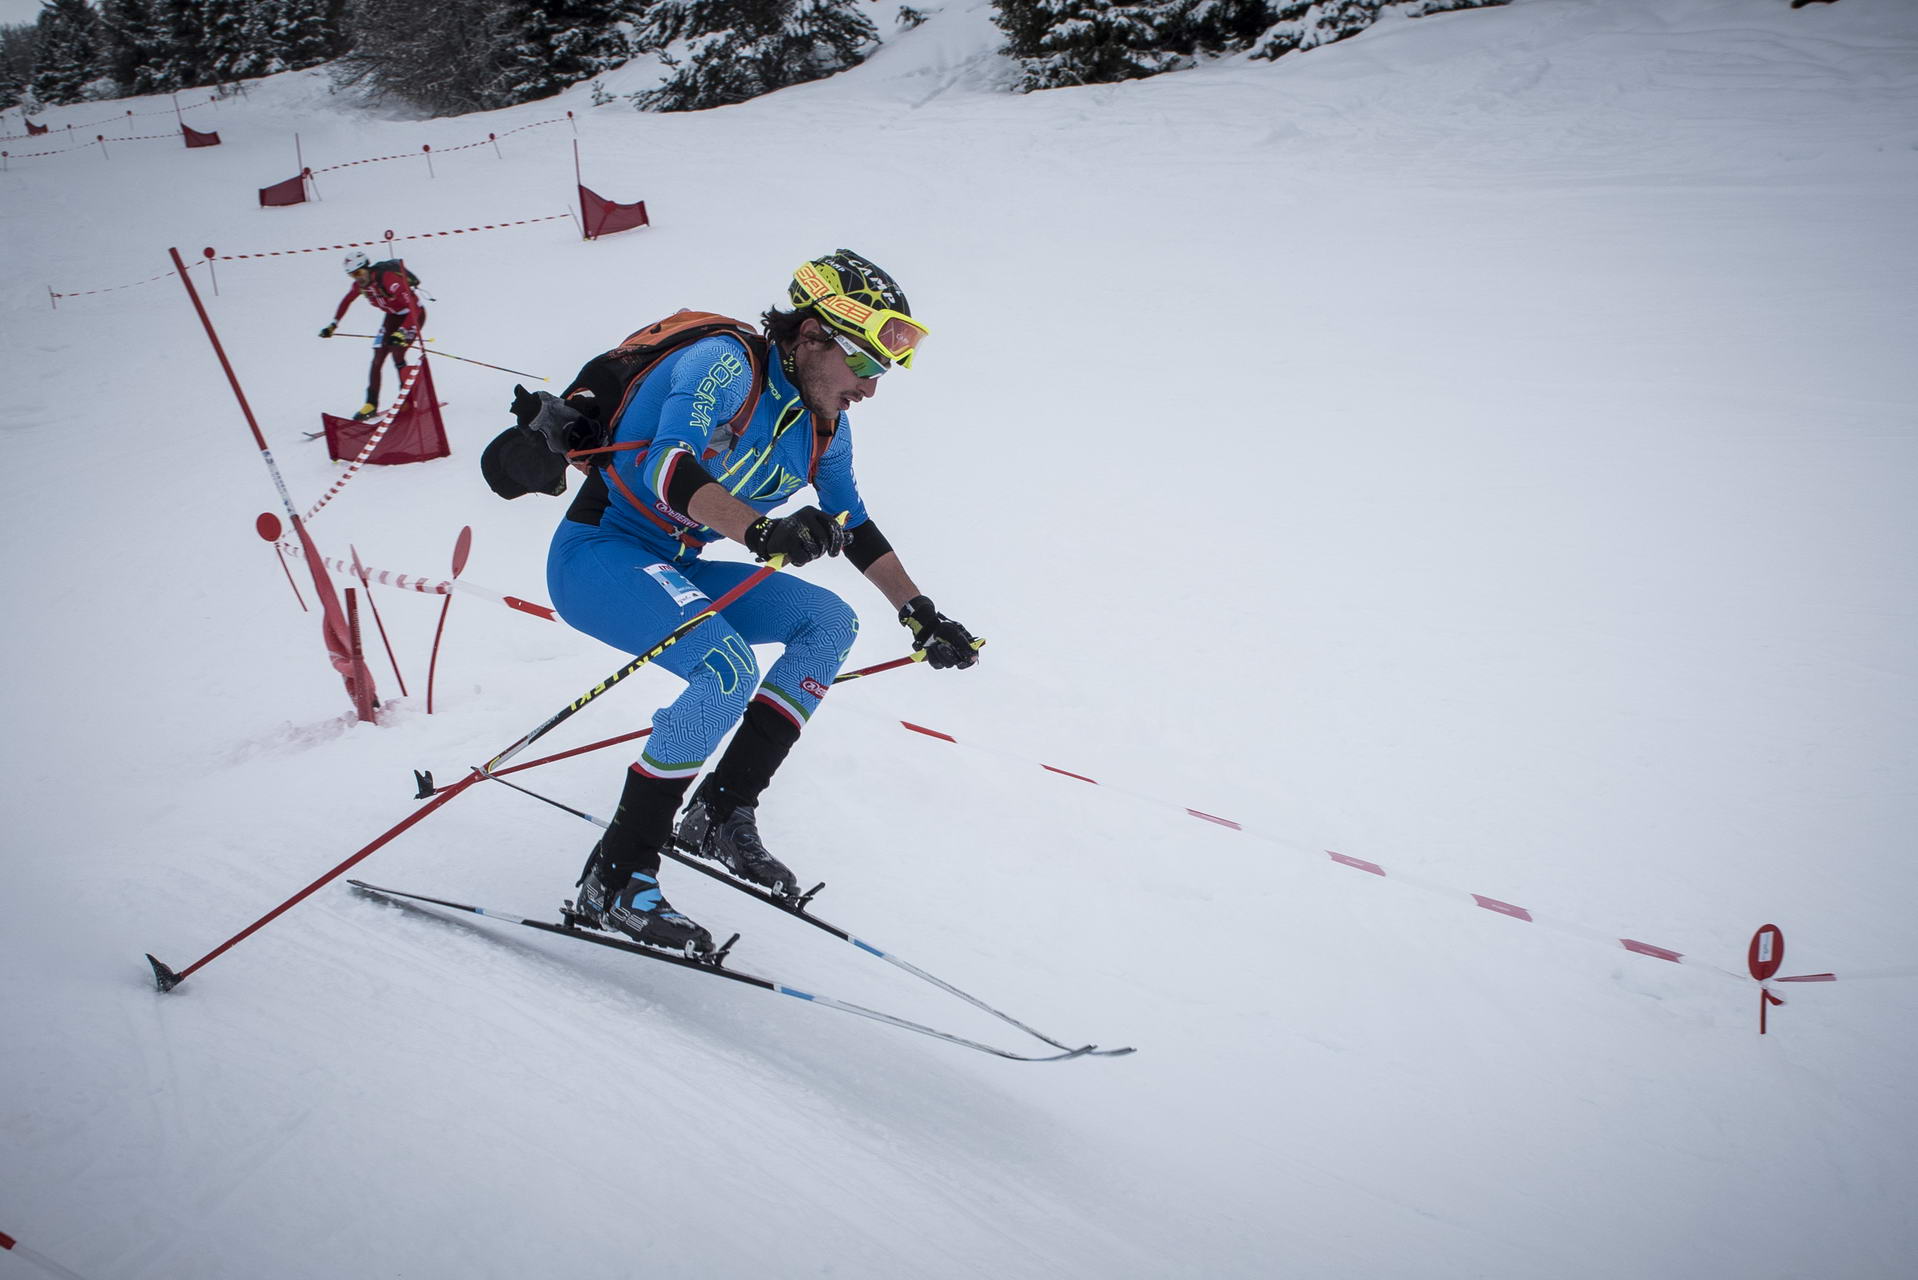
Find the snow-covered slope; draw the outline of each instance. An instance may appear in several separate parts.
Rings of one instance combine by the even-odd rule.
[[[1010,97],[983,4],[955,3],[851,73],[728,110],[660,118],[570,95],[483,117],[415,122],[352,107],[307,72],[191,112],[219,149],[140,141],[10,162],[0,181],[4,259],[7,823],[0,915],[0,1230],[90,1278],[667,1276],[1804,1277],[1887,1280],[1909,1269],[1918,976],[1911,961],[1914,528],[1918,11],[1892,0],[1789,9],[1783,0],[1519,0],[1510,7],[1398,22],[1276,65],[1235,61],[1135,84]],[[253,521],[278,499],[177,282],[164,251],[258,254],[548,217],[571,202],[573,110],[586,184],[651,208],[653,227],[585,244],[566,220],[399,243],[434,295],[430,329],[445,351],[551,376],[679,305],[755,315],[804,256],[849,244],[895,271],[936,333],[923,360],[855,414],[862,488],[922,585],[991,644],[974,672],[891,671],[836,692],[764,806],[773,847],[826,888],[820,913],[1059,1037],[1139,1046],[1134,1057],[1037,1066],[1003,1062],[839,1013],[505,926],[373,903],[334,883],[162,997],[141,953],[184,966],[414,811],[412,768],[458,777],[624,661],[583,636],[469,596],[454,601],[431,718],[422,691],[438,600],[375,589],[412,693],[361,727]],[[539,600],[555,501],[494,499],[476,472],[514,378],[440,360],[452,459],[359,474],[312,523],[326,553],[434,578],[471,524],[470,581]],[[345,285],[331,247],[194,273],[302,511],[340,472],[299,434],[358,404],[365,345],[314,339]],[[577,819],[495,786],[465,794],[362,864],[365,878],[538,916],[566,894],[594,833]],[[689,873],[668,876],[674,902],[740,941],[736,966],[1011,1047],[1017,1033],[891,968]],[[641,725],[677,686],[646,670],[541,743],[559,750]],[[1836,984],[1789,987],[1762,1041],[1743,949],[1767,920],[1785,929],[1788,973],[1839,972]],[[523,775],[566,803],[606,813],[626,758],[617,747]],[[837,562],[805,569],[863,610],[856,666],[905,652],[879,597]],[[295,133],[323,200],[260,211],[253,190],[296,172]],[[53,125],[167,106],[154,100],[67,110]],[[1473,905],[1472,892],[1529,909],[1537,925]],[[1622,937],[1685,953],[1683,965],[1624,950]]]

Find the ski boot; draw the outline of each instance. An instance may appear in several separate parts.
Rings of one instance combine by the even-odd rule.
[[[352,421],[365,421],[375,416],[377,411],[374,403],[368,402],[352,415]]]
[[[754,805],[739,803],[709,778],[698,788],[676,831],[676,842],[692,855],[718,863],[737,878],[767,890],[776,897],[792,899],[800,892],[792,871],[766,849],[759,836]]]
[[[576,900],[563,912],[567,925],[603,930],[616,929],[643,945],[696,958],[711,954],[715,948],[710,932],[673,908],[661,895],[656,876],[635,871],[621,887],[610,885],[597,844],[577,884],[580,891]]]

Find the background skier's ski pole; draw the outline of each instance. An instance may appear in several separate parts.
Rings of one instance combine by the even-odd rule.
[[[542,381],[551,381],[546,377],[510,369],[471,358],[458,356],[434,347],[429,349],[425,344],[435,342],[437,339],[420,338],[417,345],[422,354],[454,359],[492,369]],[[382,335],[336,332],[331,336],[346,338],[362,338],[371,339]]]

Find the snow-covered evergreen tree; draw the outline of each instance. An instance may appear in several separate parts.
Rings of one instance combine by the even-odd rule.
[[[503,66],[498,92],[508,102],[517,103],[544,97],[624,63],[630,52],[622,23],[628,14],[628,0],[511,0],[503,6],[500,22]]]
[[[634,95],[635,104],[645,110],[671,111],[694,110],[738,102],[785,87],[826,77],[862,62],[879,41],[875,26],[852,0],[657,0],[644,11],[636,41],[637,48],[662,52],[676,73],[656,90]]]
[[[161,84],[168,41],[165,27],[157,10],[157,0],[101,0],[99,12],[103,49],[103,70],[111,77],[121,95],[129,96],[159,92],[175,86]]]
[[[286,69],[302,69],[328,61],[344,51],[341,27],[342,0],[270,0],[270,5],[273,28],[272,42],[276,54]]]
[[[39,101],[55,105],[78,102],[84,99],[87,86],[102,73],[102,50],[97,16],[86,0],[47,0],[36,20],[34,65],[30,90]]]
[[[33,68],[36,28],[34,23],[0,25],[0,109],[19,107],[29,111],[37,109],[37,103],[32,100],[30,90]]]
[[[203,19],[203,0],[155,0],[156,31],[162,42],[156,60],[156,88],[164,92],[209,83],[213,78],[206,49]]]
[[[340,83],[366,87],[378,96],[396,99],[440,115],[486,110],[509,104],[500,94],[506,59],[499,0],[436,0],[431,13],[423,15],[417,0],[355,0],[347,15],[346,38],[351,48],[336,64],[335,75]]]
[[[1176,50],[1177,39],[1169,30],[1176,20],[1177,3],[1168,0],[997,0],[994,22],[1009,36],[1004,50],[1023,65],[1020,91],[1137,79],[1191,64],[1191,59]]]
[[[1272,0],[1181,0],[1163,26],[1172,47],[1181,53],[1222,54],[1248,49],[1273,23],[1275,16]]]
[[[278,35],[280,16],[278,0],[247,0],[243,13],[237,52],[229,62],[227,78],[235,80],[269,74],[287,69],[280,55]]]
[[[249,0],[197,0],[202,43],[199,61],[208,83],[222,83],[236,79],[243,73],[239,69],[252,61],[246,43]]]
[[[1280,0],[1275,22],[1260,40],[1254,58],[1274,59],[1290,52],[1309,49],[1342,40],[1372,25],[1386,10],[1414,17],[1443,12],[1503,5],[1510,0]]]

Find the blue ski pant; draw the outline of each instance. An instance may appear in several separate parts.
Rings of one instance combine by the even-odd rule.
[[[834,593],[783,571],[769,576],[652,661],[686,681],[686,688],[669,704],[654,711],[651,734],[635,769],[661,779],[693,778],[754,700],[764,702],[802,729],[842,667],[857,634],[858,620],[852,609]],[[732,561],[694,559],[675,565],[661,561],[641,543],[596,527],[566,520],[551,547],[547,566],[548,586],[556,610],[568,624],[628,654],[639,655],[753,573],[756,566]],[[783,654],[763,673],[752,645],[783,644]]]

